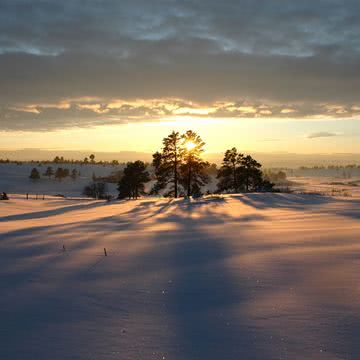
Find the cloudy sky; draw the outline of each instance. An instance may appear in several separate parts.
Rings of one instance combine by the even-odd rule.
[[[161,138],[173,129],[182,130],[192,128],[198,131],[208,144],[209,151],[220,151],[227,146],[263,151],[320,152],[360,152],[360,24],[358,20],[360,5],[359,0],[223,0],[128,0],[57,1],[53,0],[0,0],[0,116],[1,148],[31,148],[86,149],[109,151],[128,150],[151,151],[156,149]]]

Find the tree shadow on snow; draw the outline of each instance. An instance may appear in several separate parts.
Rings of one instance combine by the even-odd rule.
[[[186,204],[179,204],[169,215],[158,220],[158,222],[177,224],[176,230],[163,233],[154,233],[154,245],[151,251],[145,253],[137,262],[137,266],[143,266],[147,264],[146,272],[155,274],[167,270],[171,281],[163,286],[167,289],[164,296],[166,314],[174,321],[175,342],[168,350],[168,357],[174,359],[200,360],[204,359],[211,360],[220,359],[235,360],[264,359],[264,355],[256,345],[256,341],[260,341],[262,334],[256,334],[248,319],[243,315],[239,315],[239,308],[248,301],[251,295],[246,290],[246,279],[232,274],[226,262],[232,255],[221,238],[213,236],[203,229],[210,223],[219,223],[219,215],[208,210],[206,222],[191,217],[192,207],[185,209]],[[168,240],[163,244],[165,233]],[[224,217],[220,222],[225,222]]]
[[[0,217],[0,222],[15,221],[28,220],[32,220],[42,218],[46,218],[52,216],[61,215],[69,212],[81,210],[87,210],[107,205],[107,203],[103,201],[95,201],[93,202],[84,204],[64,206],[59,208],[46,210],[37,212],[32,212],[12,215]]]

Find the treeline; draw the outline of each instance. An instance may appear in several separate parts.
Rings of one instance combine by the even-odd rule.
[[[37,160],[23,161],[17,161],[6,159],[0,159],[0,164],[2,163],[6,164],[13,163],[17,165],[22,165],[23,163],[38,164],[38,166],[42,166],[42,164],[65,164],[88,165],[88,164],[95,165],[100,165],[107,166],[105,165],[114,166],[118,166],[125,163],[121,163],[117,160],[107,161],[100,160],[102,161],[97,161],[95,160],[95,156],[96,155],[92,154],[88,156],[90,157],[85,157],[85,158],[81,160],[67,159],[62,156],[57,156],[52,160],[47,160],[41,161]]]
[[[324,170],[326,169],[331,170],[335,170],[354,169],[360,169],[360,165],[353,164],[349,164],[347,165],[334,165],[322,166],[324,165],[310,167],[304,166],[299,167],[299,168],[297,169],[306,171],[307,170]]]
[[[235,148],[226,151],[221,167],[217,169],[216,165],[208,163],[203,158],[205,143],[198,134],[190,130],[183,134],[174,131],[163,140],[161,149],[153,154],[152,164],[154,175],[152,179],[145,163],[139,160],[127,163],[122,176],[118,184],[119,198],[136,199],[140,196],[145,194],[145,184],[151,180],[154,182],[149,193],[150,195],[161,194],[167,197],[198,197],[202,195],[202,189],[210,180],[210,174],[216,175],[218,182],[216,193],[229,193],[259,191],[272,191],[274,184],[261,172],[261,164],[249,155],[242,154]]]
[[[40,176],[46,177],[49,179],[54,178],[60,181],[65,178],[70,177],[74,180],[81,175],[80,171],[79,171],[75,168],[70,171],[69,169],[65,168],[59,167],[55,170],[50,166],[48,166],[46,170],[43,174],[40,173],[36,167],[32,169],[29,178],[34,181],[38,180],[42,177]]]
[[[48,162],[44,162],[42,163],[69,164],[73,164],[86,165],[90,164],[99,165],[106,165],[117,166],[121,164],[118,160],[106,161],[96,161],[95,159],[95,155],[90,153],[89,157],[86,157],[82,160],[65,159],[63,156],[56,156],[53,160],[53,161]]]

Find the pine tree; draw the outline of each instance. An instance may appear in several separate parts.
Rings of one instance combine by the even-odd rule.
[[[183,150],[181,149],[182,138],[178,132],[173,131],[170,135],[163,139],[163,145],[162,152],[156,152],[153,156],[153,160],[152,164],[155,169],[155,174],[157,181],[152,190],[153,193],[157,193],[161,190],[165,188],[169,184],[173,185],[172,186],[168,194],[172,195],[176,198],[178,197],[179,177],[179,166],[181,163],[181,159]]]
[[[119,197],[120,199],[129,198],[137,199],[141,195],[145,193],[145,188],[144,184],[150,180],[149,174],[146,170],[146,166],[144,162],[139,160],[134,162],[129,162],[125,168],[123,176],[118,184]]]
[[[204,151],[205,142],[201,138],[201,137],[191,130],[188,130],[182,137],[182,157],[183,161],[180,167],[181,178],[181,182],[186,190],[187,197],[189,197],[196,192],[198,193],[201,186],[205,185],[209,180],[208,176],[205,171],[210,164],[202,160],[201,156]]]
[[[46,175],[49,179],[54,175],[54,171],[52,167],[50,166],[48,166],[44,174],[45,177]]]
[[[35,180],[36,180],[40,179],[40,174],[38,170],[36,169],[38,168],[33,168],[29,177],[30,179]]]
[[[247,191],[245,192],[254,191],[271,191],[274,185],[264,177],[261,168],[261,164],[259,163],[249,155],[245,156],[237,152],[236,148],[232,148],[231,150],[226,150],[222,165],[218,172],[217,178],[219,179],[218,184],[218,191],[234,192]]]
[[[246,193],[247,191],[248,193],[250,189],[252,190],[256,190],[259,185],[260,187],[262,180],[262,173],[260,169],[261,168],[261,164],[259,163],[249,155],[248,155],[244,157],[243,158],[241,162],[241,177],[243,177],[245,186]]]
[[[78,175],[78,173],[76,169],[72,169],[71,173],[71,177],[73,180],[77,180],[76,179]]]
[[[235,147],[231,149],[226,151],[224,157],[221,167],[218,172],[217,177],[219,179],[218,186],[218,190],[221,191],[227,190],[226,191],[232,190],[230,191],[238,192],[242,190],[242,186],[240,178],[240,172],[239,170],[242,164],[243,158],[243,154],[239,153]]]
[[[69,169],[65,169],[61,167],[57,168],[57,169],[55,173],[55,178],[59,180],[60,181],[64,178],[69,176],[70,174]]]
[[[107,187],[106,183],[100,182],[95,182],[91,184],[90,184],[85,187],[83,191],[83,195],[96,199],[105,199],[108,197],[107,192]]]

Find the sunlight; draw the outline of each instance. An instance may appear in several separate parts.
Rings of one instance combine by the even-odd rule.
[[[186,149],[189,151],[193,150],[196,146],[196,144],[195,143],[191,141],[187,141],[185,144]]]

